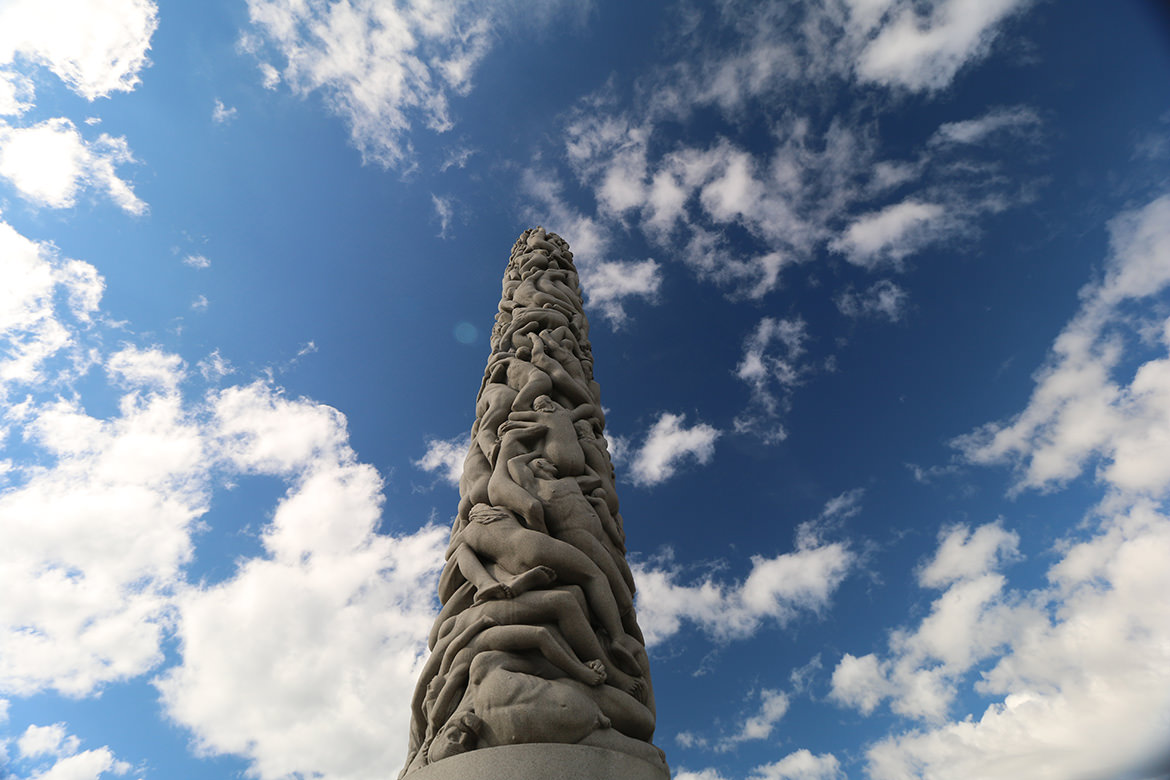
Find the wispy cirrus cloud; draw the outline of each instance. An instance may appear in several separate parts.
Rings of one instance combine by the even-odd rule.
[[[442,134],[454,126],[450,100],[471,92],[477,67],[513,22],[512,12],[526,24],[547,25],[560,13],[562,22],[576,14],[565,4],[480,4],[465,2],[437,4],[421,0],[392,4],[363,0],[346,0],[308,4],[286,0],[248,0],[248,12],[254,33],[244,36],[243,45],[259,58],[265,86],[275,89],[281,82],[300,95],[320,92],[328,108],[348,124],[352,142],[366,160],[389,168],[404,165],[413,153],[410,134],[418,125]]]

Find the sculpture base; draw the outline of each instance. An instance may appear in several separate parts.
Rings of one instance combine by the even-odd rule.
[[[669,780],[670,772],[664,763],[654,764],[628,754],[591,746],[550,743],[524,744],[485,748],[450,757],[410,773],[407,780]]]

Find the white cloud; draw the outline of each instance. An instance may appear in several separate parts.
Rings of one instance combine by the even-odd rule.
[[[802,382],[810,367],[801,360],[804,356],[807,331],[805,322],[800,318],[778,319],[764,317],[758,324],[755,330],[745,341],[743,355],[736,369],[736,376],[750,386],[751,392],[748,407],[734,419],[735,432],[755,434],[770,443],[783,440],[787,435],[779,419],[787,412],[791,391]]]
[[[440,223],[440,231],[438,235],[441,238],[451,238],[448,232],[453,214],[453,198],[449,197],[445,198],[441,198],[433,194],[431,196],[433,205]]]
[[[831,754],[814,754],[806,749],[801,749],[787,755],[779,761],[754,768],[748,780],[841,780],[845,776],[836,757]]]
[[[221,433],[238,444],[230,448],[240,467],[288,476],[293,483],[262,536],[267,556],[246,561],[232,578],[215,586],[187,588],[177,599],[182,661],[156,681],[169,716],[191,729],[201,750],[245,756],[258,778],[283,778],[295,773],[343,778],[374,778],[402,762],[406,749],[384,735],[407,732],[408,711],[399,704],[409,699],[435,606],[429,594],[442,563],[447,531],[430,525],[413,535],[392,538],[375,534],[382,500],[380,479],[371,467],[357,462],[347,443],[343,419],[331,409],[305,401],[289,401],[260,385],[222,391],[216,406]],[[280,430],[297,439],[269,446],[268,437]]]
[[[933,145],[954,144],[966,144],[971,145],[980,143],[990,136],[999,133],[1023,134],[1034,130],[1042,123],[1039,116],[1032,108],[1025,106],[995,108],[979,118],[942,124],[928,143]]]
[[[948,87],[962,67],[985,56],[1005,20],[1029,5],[1028,0],[983,0],[974,3],[967,0],[940,0],[924,8],[920,4],[902,1],[884,3],[885,21],[860,52],[856,64],[856,75],[862,81],[919,91],[936,91]]]
[[[1014,777],[1080,778],[1146,776],[1166,757],[1164,725],[1170,714],[1170,611],[1163,593],[1170,591],[1170,574],[1163,563],[1170,552],[1170,520],[1145,502],[1103,519],[1100,528],[1086,539],[1065,544],[1062,557],[1048,570],[1049,586],[1029,593],[1020,602],[1033,602],[1043,608],[1017,607],[1014,628],[1006,633],[1006,653],[989,655],[990,667],[975,684],[975,690],[994,699],[980,715],[891,735],[867,749],[868,774],[878,780],[920,776],[979,778]]]
[[[1163,196],[1142,207],[1122,214],[1110,223],[1110,251],[1103,278],[1081,289],[1081,309],[1057,337],[1045,366],[1036,374],[1036,386],[1025,410],[1006,423],[991,423],[954,441],[965,457],[974,463],[1014,462],[1020,471],[1017,488],[1057,486],[1079,475],[1094,456],[1101,459],[1096,476],[1112,488],[1126,492],[1159,494],[1170,484],[1170,354],[1144,361],[1129,377],[1117,375],[1126,361],[1126,343],[1152,330],[1160,335],[1161,346],[1170,351],[1170,322],[1156,312],[1142,314],[1141,305],[1156,300],[1170,284],[1170,196]]]
[[[745,638],[755,633],[765,621],[770,620],[784,626],[802,611],[821,612],[856,560],[855,556],[844,542],[824,542],[811,533],[798,534],[796,550],[773,557],[753,556],[751,570],[742,582],[724,583],[707,576],[691,584],[678,584],[683,572],[669,560],[632,566],[637,584],[639,621],[649,646],[662,643],[678,632],[685,619],[719,641]]]
[[[724,776],[714,769],[705,769],[698,772],[689,771],[684,769],[674,772],[674,780],[727,780]]]
[[[25,757],[37,757],[47,755],[55,755],[75,753],[80,744],[77,738],[67,734],[64,723],[57,723],[49,726],[42,726],[30,725],[17,741],[17,747],[21,755]]]
[[[176,354],[164,352],[160,347],[141,349],[132,345],[128,345],[110,355],[106,363],[106,369],[111,378],[128,386],[168,391],[173,392],[185,377],[182,359]]]
[[[200,294],[196,296],[190,305],[191,310],[196,311],[204,311],[208,309],[209,305],[209,301],[205,295]]]
[[[731,297],[760,300],[780,287],[787,267],[823,257],[825,247],[864,267],[899,266],[905,258],[928,247],[978,231],[980,218],[1029,200],[1027,173],[1008,175],[977,157],[973,144],[1039,139],[1040,122],[1034,110],[1021,106],[994,109],[982,117],[942,125],[931,144],[922,139],[910,159],[882,159],[881,119],[890,104],[884,100],[877,113],[828,110],[822,95],[843,85],[868,94],[875,81],[895,89],[926,90],[928,98],[951,84],[964,65],[980,60],[1007,19],[1029,4],[1016,0],[913,2],[906,0],[824,3],[730,3],[710,15],[695,10],[672,51],[674,57],[627,89],[613,80],[581,100],[565,121],[562,156],[578,182],[593,194],[597,212],[576,212],[576,220],[605,235],[637,229],[658,249],[655,256],[681,259],[700,279],[720,285]],[[896,321],[905,315],[906,292],[890,281],[835,296],[847,316],[874,316]],[[767,128],[768,141],[746,143],[747,127]],[[637,109],[628,109],[627,91],[632,91]],[[781,429],[772,425],[769,436],[782,438]]]
[[[657,485],[673,476],[683,461],[692,458],[701,465],[705,465],[713,458],[715,441],[721,435],[718,430],[704,423],[697,423],[689,428],[684,427],[685,416],[663,412],[651,428],[643,444],[632,454],[631,477],[634,484],[645,486]]]
[[[122,397],[117,416],[107,421],[90,416],[74,402],[61,401],[22,407],[22,435],[50,457],[51,467],[32,467],[19,473],[23,480],[0,495],[0,589],[8,595],[0,605],[0,688],[25,695],[49,688],[71,695],[84,695],[106,682],[136,677],[162,660],[161,643],[169,622],[169,592],[191,554],[191,525],[206,511],[204,443],[174,392],[142,394],[135,390]]]
[[[30,725],[17,741],[17,747],[24,764],[29,765],[33,772],[29,780],[96,780],[111,775],[124,775],[130,771],[131,764],[118,760],[108,746],[79,752],[80,740],[66,732],[66,724],[59,723],[48,726]],[[0,743],[0,758],[3,758],[2,743]]]
[[[840,767],[840,762],[831,754],[813,754],[805,748],[793,752],[778,761],[754,767],[746,780],[840,780],[846,776]],[[674,774],[675,780],[728,780],[721,773],[714,769],[709,768],[697,772],[682,770]]]
[[[230,362],[221,355],[220,351],[216,349],[206,358],[197,364],[200,373],[206,381],[215,381],[223,378],[235,371]]]
[[[32,107],[34,94],[33,82],[21,74],[6,70],[0,69],[0,116],[19,116]]]
[[[635,261],[608,260],[611,233],[596,221],[575,209],[563,197],[560,183],[552,174],[529,169],[522,174],[521,186],[531,200],[524,214],[532,222],[546,226],[569,242],[587,301],[587,309],[590,313],[599,311],[614,326],[626,322],[625,302],[632,297],[641,297],[653,302],[656,298],[661,280],[660,266],[653,260]]]
[[[892,322],[900,321],[904,314],[908,296],[904,289],[890,280],[884,279],[875,283],[862,292],[855,292],[851,289],[840,294],[835,301],[842,314],[851,318],[872,317],[885,318]]]
[[[940,543],[936,554],[918,573],[918,583],[924,587],[943,587],[957,580],[981,576],[997,569],[1002,561],[1012,559],[1017,553],[1019,537],[1015,532],[1005,530],[998,522],[981,526],[973,532],[966,526],[960,525],[949,528],[940,533]]]
[[[52,118],[30,127],[12,127],[0,121],[0,176],[8,179],[25,198],[37,204],[54,208],[66,208],[74,205],[78,190],[84,187],[102,188],[116,204],[127,212],[138,215],[145,213],[147,206],[115,171],[115,166],[135,162],[125,139],[102,134],[93,142],[86,141],[71,121],[64,118]]]
[[[841,520],[857,516],[861,511],[861,500],[864,496],[865,490],[861,488],[855,488],[844,492],[828,500],[823,508],[819,519],[822,521]]]
[[[466,434],[445,440],[437,439],[428,439],[426,443],[426,451],[423,457],[412,463],[417,467],[428,472],[438,472],[439,476],[451,485],[457,487],[462,474],[464,462],[470,445],[470,436]]]
[[[845,256],[850,263],[871,269],[887,262],[896,266],[905,258],[951,232],[945,208],[935,203],[925,203],[910,199],[858,217],[829,245],[832,250]]]
[[[1012,639],[1013,633],[1041,614],[1005,592],[1006,578],[996,571],[1003,562],[1013,557],[1019,537],[994,523],[973,530],[958,525],[941,534],[938,552],[919,572],[919,583],[926,587],[948,587],[932,604],[930,612],[914,630],[897,629],[890,634],[891,659],[881,660],[872,654],[858,658],[846,653],[832,675],[832,698],[869,714],[885,697],[891,698],[893,711],[912,717],[938,721],[946,716],[964,675],[978,662],[996,652]]]
[[[497,29],[513,23],[502,14],[512,10],[529,25],[546,25],[556,9],[526,4],[490,5],[461,2],[435,4],[426,0],[389,4],[368,0],[338,0],[327,5],[286,0],[248,0],[249,16],[258,36],[245,38],[244,46],[258,52],[264,43],[284,65],[279,71],[268,62],[261,63],[265,87],[274,88],[281,81],[301,96],[320,90],[330,110],[347,121],[353,143],[366,159],[390,167],[402,164],[412,153],[408,133],[419,122],[437,133],[452,128],[449,95],[467,95],[472,89],[475,69],[501,35]]]
[[[743,742],[766,739],[771,735],[775,726],[787,712],[789,707],[789,697],[782,691],[767,689],[761,689],[760,694],[761,704],[757,713],[745,720],[737,733],[720,740],[715,749],[727,752]]]
[[[205,256],[201,254],[188,254],[181,260],[184,264],[196,269],[205,269],[210,267],[211,261]]]
[[[1026,409],[1007,425],[989,425],[956,442],[972,462],[1018,462],[1021,471],[1015,489],[1049,487],[1079,475],[1092,455],[1102,459],[1096,475],[1107,491],[1105,501],[1055,548],[1044,586],[1013,590],[998,569],[1018,556],[1018,535],[997,522],[972,530],[961,525],[942,530],[937,551],[917,572],[922,587],[945,588],[919,625],[891,632],[888,655],[844,656],[834,672],[832,697],[867,714],[889,698],[893,711],[926,721],[923,726],[890,734],[867,748],[868,774],[878,780],[918,776],[981,778],[1014,776],[1065,778],[1150,776],[1167,761],[1164,727],[1170,715],[1170,606],[1162,594],[1170,591],[1170,520],[1160,510],[1170,484],[1166,443],[1170,438],[1167,357],[1139,363],[1128,384],[1113,382],[1133,330],[1167,333],[1162,310],[1143,305],[1170,285],[1170,197],[1161,197],[1110,222],[1111,245],[1102,278],[1081,290],[1081,308],[1059,335]],[[960,691],[978,694],[988,701],[983,711],[955,718],[954,702]]]
[[[0,337],[5,347],[5,357],[0,360],[0,399],[7,398],[14,384],[34,385],[46,379],[46,364],[54,355],[78,349],[73,329],[88,327],[99,302],[105,284],[94,267],[84,262],[59,258],[53,245],[33,242],[0,220],[0,256],[5,260],[5,283],[0,286]],[[75,367],[85,363],[87,357],[75,354],[72,361]],[[58,301],[64,297],[64,307]]]
[[[234,119],[239,111],[234,107],[227,107],[219,98],[215,98],[212,114],[212,121],[217,124],[224,124],[228,123]]]
[[[22,57],[47,67],[76,93],[91,101],[115,91],[130,91],[139,83],[139,72],[146,66],[151,37],[157,26],[157,6],[149,0],[11,0],[0,7],[0,67]]]

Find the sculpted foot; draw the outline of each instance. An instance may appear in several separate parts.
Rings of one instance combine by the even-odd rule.
[[[599,685],[605,682],[607,678],[607,674],[606,669],[603,663],[599,658],[586,662],[586,666],[595,672],[596,676],[596,682],[584,681],[590,685]]]
[[[643,678],[638,678],[632,682],[626,692],[628,693],[641,703],[645,704],[647,699],[647,687]]]
[[[497,582],[478,590],[473,603],[478,604],[488,600],[509,599],[514,597],[513,589],[506,584],[501,582]]]
[[[513,577],[507,581],[513,596],[529,591],[544,588],[556,580],[556,572],[549,567],[540,565]]]

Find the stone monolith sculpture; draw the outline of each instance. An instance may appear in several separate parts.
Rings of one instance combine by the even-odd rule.
[[[647,656],[633,608],[634,581],[625,559],[625,538],[609,453],[578,278],[568,246],[560,237],[538,228],[526,231],[514,245],[508,265],[460,485],[460,501],[438,590],[442,607],[429,636],[430,653],[413,694],[408,759],[400,777],[415,780],[520,780],[554,778],[589,780],[664,780],[670,777],[662,752],[651,743],[656,718]]]

